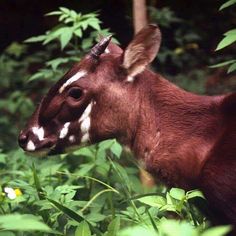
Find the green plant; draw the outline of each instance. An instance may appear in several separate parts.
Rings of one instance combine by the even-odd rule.
[[[236,42],[236,29],[232,29],[224,33],[224,37],[219,43],[217,46],[216,51],[222,50],[223,49],[227,47]],[[216,64],[210,67],[213,68],[221,67],[225,66],[229,66],[228,69],[228,73],[230,73],[236,70],[236,59],[232,59],[234,60],[228,60],[224,62]],[[222,10],[229,7],[232,7],[232,5],[236,4],[236,1],[234,0],[227,0],[222,6],[221,4],[220,10]]]
[[[28,46],[14,43],[0,56],[1,94],[0,108],[3,114],[0,118],[1,137],[0,162],[0,235],[9,236],[45,235],[88,236],[93,235],[114,236],[151,235],[170,236],[183,235],[206,236],[224,235],[230,230],[228,226],[208,228],[208,221],[191,202],[199,198],[204,204],[204,199],[201,193],[196,190],[186,192],[178,188],[168,189],[160,184],[150,189],[143,186],[138,177],[139,167],[130,154],[124,150],[116,140],[108,140],[89,147],[85,147],[64,155],[45,157],[40,159],[26,155],[16,145],[16,137],[26,118],[31,112],[37,98],[34,91],[40,97],[51,82],[63,74],[69,64],[80,59],[95,41],[98,29],[102,34],[107,31],[100,30],[100,22],[95,13],[84,15],[65,8],[60,8],[59,10],[48,14],[58,16],[59,24],[43,35],[31,38],[26,41],[40,43],[45,47],[43,51],[38,51],[31,55],[27,55]],[[36,74],[32,75],[30,68],[36,65],[41,68]],[[29,82],[29,77],[34,81]]]

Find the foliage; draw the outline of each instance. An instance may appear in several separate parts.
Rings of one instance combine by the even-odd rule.
[[[112,236],[139,235],[143,234],[150,235],[171,236],[182,235],[207,236],[224,235],[230,230],[228,226],[208,228],[208,223],[205,217],[198,210],[192,202],[200,201],[202,205],[206,204],[204,197],[198,190],[186,191],[176,188],[168,189],[162,185],[155,186],[151,189],[142,186],[138,177],[139,168],[136,162],[131,158],[131,154],[123,150],[121,146],[114,140],[108,140],[92,146],[79,149],[71,153],[62,155],[46,157],[41,159],[29,156],[16,147],[16,137],[20,128],[33,109],[34,104],[53,80],[58,79],[72,62],[77,61],[84,55],[96,40],[97,30],[105,34],[109,31],[102,29],[96,13],[92,13],[83,15],[72,10],[62,7],[58,10],[47,15],[58,17],[59,24],[43,35],[30,38],[25,41],[33,43],[40,42],[43,46],[45,51],[38,51],[33,54],[27,52],[29,46],[15,43],[8,47],[0,57],[1,89],[1,96],[0,107],[1,111],[0,126],[1,131],[0,170],[1,179],[0,186],[0,236],[43,235],[65,235],[69,236],[96,235]],[[36,69],[41,68],[37,73],[31,76]],[[172,19],[172,13],[168,13]]]
[[[223,49],[229,46],[235,42],[236,42],[236,29],[232,29],[224,33],[224,37],[219,43],[217,46],[216,51],[222,50]],[[230,73],[236,70],[236,60],[229,60],[224,62],[216,64],[210,67],[215,68],[225,66],[229,66],[228,69],[228,73]],[[230,7],[235,4],[236,4],[236,1],[234,0],[227,0],[220,8],[220,10],[222,10],[226,8]]]

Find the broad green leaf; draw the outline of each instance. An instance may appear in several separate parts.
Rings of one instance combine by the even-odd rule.
[[[100,21],[98,19],[94,18],[94,19],[89,20],[89,25],[93,28],[99,31],[101,30],[100,25]]]
[[[157,236],[157,235],[154,229],[150,226],[136,226],[132,227],[126,228],[120,231],[117,235],[118,236]]]
[[[95,153],[93,153],[92,149],[87,147],[82,147],[84,148],[81,148],[73,152],[73,154],[79,156],[83,156],[93,158],[95,157]]]
[[[73,33],[80,38],[82,37],[82,31],[79,27],[79,29],[76,29]]]
[[[0,236],[15,236],[17,235],[12,232],[6,231],[2,231],[1,233],[0,231]]]
[[[188,191],[186,194],[186,198],[189,199],[195,198],[198,197],[205,199],[205,198],[201,191],[197,190],[191,190],[193,191]]]
[[[120,156],[122,152],[122,148],[120,144],[116,141],[114,141],[114,142],[111,147],[112,148],[110,148],[112,153],[116,155],[116,157],[120,158]]]
[[[226,8],[231,6],[232,5],[236,3],[236,0],[229,0],[222,5],[221,6],[219,10],[222,10]]]
[[[175,236],[198,236],[197,231],[193,226],[186,222],[181,222],[173,220],[165,220],[163,221],[162,221],[158,228],[161,233],[160,234],[160,235]]]
[[[28,215],[12,214],[8,214],[10,215],[6,215],[0,216],[0,228],[6,230],[28,231],[36,231],[49,232],[53,232],[47,225],[41,222],[38,218],[33,215]]]
[[[183,189],[177,188],[172,188],[170,191],[170,196],[174,198],[174,199],[181,200],[185,197],[185,191]]]
[[[68,44],[72,37],[73,33],[73,32],[72,28],[68,27],[65,27],[63,32],[60,36],[61,48],[63,50],[67,44]]]
[[[207,230],[203,232],[201,236],[223,236],[230,232],[231,228],[230,226],[216,226],[218,227],[214,227]]]
[[[91,236],[91,232],[88,224],[86,221],[82,221],[78,226],[75,232],[75,236]]]
[[[165,205],[166,205],[166,201],[165,198],[164,198],[161,196],[147,196],[139,198],[137,200],[150,206],[157,207],[159,208]]]
[[[231,29],[233,30],[230,30],[223,34],[226,36],[229,35],[236,35],[236,29]]]
[[[120,228],[120,217],[116,217],[115,219],[111,221],[111,222],[108,226],[108,230],[106,236],[116,236]]]
[[[236,41],[236,35],[232,34],[228,35],[226,35],[220,42],[217,46],[216,51],[220,50],[230,45]]]
[[[63,7],[59,7],[59,9],[63,12],[67,14],[70,14],[70,10],[67,8]]]

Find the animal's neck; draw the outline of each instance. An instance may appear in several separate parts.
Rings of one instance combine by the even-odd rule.
[[[190,188],[196,182],[202,166],[210,149],[216,140],[217,132],[217,127],[221,122],[218,115],[219,112],[215,104],[222,98],[216,97],[211,98],[204,96],[199,96],[186,92],[167,81],[150,72],[146,71],[140,79],[140,110],[135,132],[135,137],[132,148],[137,157],[143,161],[147,169],[160,177],[168,184],[180,186],[184,188]],[[145,79],[151,80],[146,83]]]

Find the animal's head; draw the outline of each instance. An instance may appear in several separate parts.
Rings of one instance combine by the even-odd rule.
[[[128,142],[132,135],[132,128],[135,124],[138,111],[138,99],[137,92],[139,89],[135,80],[138,76],[155,57],[159,49],[161,39],[161,35],[157,26],[149,25],[139,32],[124,51],[116,45],[110,42],[111,37],[104,38],[96,45],[91,50],[79,63],[74,65],[49,91],[43,99],[29,121],[26,128],[19,134],[19,145],[26,151],[32,152],[57,153],[62,153],[68,148],[82,145],[88,143],[93,143],[110,138],[117,138],[124,142]]]

